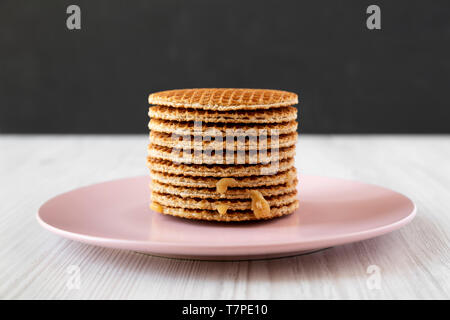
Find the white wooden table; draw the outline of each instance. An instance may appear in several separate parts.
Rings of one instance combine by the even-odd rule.
[[[370,240],[337,247],[309,255],[273,260],[241,262],[208,262],[179,260],[153,257],[136,253],[90,246],[61,238],[41,228],[35,218],[38,207],[47,199],[62,192],[85,185],[116,178],[147,174],[145,163],[147,135],[70,136],[18,136],[0,135],[0,298],[13,299],[59,298],[140,299],[311,299],[330,298],[334,299],[427,298],[450,299],[450,136],[301,136],[299,140],[297,166],[304,173],[356,179],[394,189],[411,197],[418,205],[418,213],[413,222],[396,232]],[[380,289],[374,288],[366,283],[372,275],[366,271],[371,264],[379,268]],[[70,266],[78,266],[80,271],[80,288],[73,284]]]

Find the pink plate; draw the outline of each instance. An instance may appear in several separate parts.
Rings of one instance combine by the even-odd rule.
[[[194,221],[163,215],[152,211],[148,208],[149,200],[149,177],[137,177],[111,181],[80,188],[57,196],[46,202],[39,210],[37,217],[40,224],[45,228],[61,236],[89,244],[136,251],[161,256],[192,259],[215,260],[235,260],[269,258],[296,255],[329,247],[371,238],[396,230],[413,219],[417,209],[410,199],[398,193],[381,187],[343,179],[301,175],[299,189],[300,208],[289,216],[261,222],[225,223]]]

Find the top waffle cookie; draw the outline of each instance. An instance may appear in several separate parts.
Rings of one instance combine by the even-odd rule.
[[[177,107],[193,108],[207,110],[215,110],[219,111],[236,110],[264,109],[295,105],[298,103],[298,96],[294,93],[279,90],[257,89],[209,88],[211,89],[189,89],[169,90],[150,94],[149,99],[149,104]]]

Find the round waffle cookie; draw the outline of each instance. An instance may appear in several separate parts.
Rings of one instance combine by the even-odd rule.
[[[226,194],[218,194],[215,188],[203,188],[185,187],[175,186],[168,184],[161,183],[156,181],[152,181],[150,188],[153,191],[162,194],[167,194],[179,196],[183,198],[219,199],[248,199],[249,197],[248,189],[240,187],[238,188],[228,188]],[[293,179],[290,183],[286,183],[275,186],[259,187],[250,189],[257,190],[265,197],[282,195],[296,191],[297,179]]]
[[[198,121],[216,123],[276,123],[294,121],[297,117],[297,108],[290,106],[271,109],[267,109],[227,111],[204,110],[191,108],[179,108],[164,106],[154,106],[149,108],[149,117],[157,119],[179,121]]]
[[[238,222],[256,220],[265,220],[283,216],[293,213],[299,206],[298,200],[296,200],[289,204],[281,206],[274,206],[270,208],[270,215],[266,216],[262,218],[256,217],[252,210],[228,210],[226,214],[222,215],[216,210],[190,209],[169,206],[161,205],[161,213],[174,216],[188,219],[203,220],[213,221],[230,222]]]
[[[243,165],[242,164],[236,165],[211,165],[189,164],[175,163],[171,161],[164,160],[148,157],[147,160],[147,167],[155,171],[170,174],[199,177],[237,177],[260,176],[270,176],[286,170],[292,168],[294,164],[294,159],[292,158],[285,159],[280,161],[275,165],[271,163],[267,164]]]
[[[292,146],[296,144],[298,138],[297,133],[294,132],[277,136],[277,139],[272,140],[270,135],[263,137],[245,137],[243,141],[236,139],[231,140],[231,143],[225,139],[217,141],[214,139],[196,139],[191,135],[184,136],[160,132],[155,131],[151,131],[149,140],[151,144],[173,148],[187,148],[197,150],[218,149],[251,150],[249,149],[258,150],[265,148],[272,148],[272,143],[280,148]]]
[[[191,108],[207,110],[225,111],[232,110],[267,109],[294,105],[298,103],[298,96],[294,93],[279,90],[257,89],[212,88],[206,89],[184,89],[164,91],[150,94],[148,100],[150,104],[175,107]]]
[[[196,126],[194,122],[184,121],[174,121],[157,119],[153,118],[150,121],[148,126],[150,130],[167,133],[181,135],[208,136],[214,137],[218,135],[223,137],[232,136],[254,136],[279,134],[280,135],[296,132],[297,128],[297,122],[293,121],[277,123],[263,124],[222,123],[201,123],[200,125]]]
[[[221,178],[209,177],[199,177],[171,174],[154,170],[150,170],[150,175],[153,181],[168,185],[181,187],[204,188],[216,188],[217,184]],[[260,175],[244,177],[234,177],[239,187],[244,188],[269,187],[269,186],[290,183],[296,179],[297,173],[295,168],[291,166],[291,168],[273,175]]]
[[[219,204],[228,206],[231,210],[251,210],[251,200],[247,198],[248,199],[207,199],[182,197],[178,195],[173,195],[165,193],[160,193],[153,190],[151,194],[152,201],[154,201],[161,205],[189,209],[217,210]],[[297,197],[296,194],[296,190],[282,195],[264,197],[265,199],[271,207],[274,206],[280,206],[287,205],[296,201]]]
[[[215,164],[253,164],[274,162],[293,157],[295,154],[295,146],[288,147],[272,150],[267,150],[263,153],[259,150],[253,150],[247,151],[226,153],[225,151],[221,153],[217,153],[213,150],[210,152],[194,152],[194,150],[186,150],[175,148],[171,148],[150,144],[148,147],[148,156],[163,160],[168,160],[177,163]]]

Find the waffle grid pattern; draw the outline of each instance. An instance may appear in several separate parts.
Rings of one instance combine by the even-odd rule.
[[[293,93],[285,91],[277,90],[259,89],[211,88],[209,89],[185,89],[164,91],[151,94],[148,99],[150,104],[178,107],[197,108],[203,109],[222,110],[256,109],[259,108],[264,109],[274,107],[290,106],[298,103],[298,96]]]

